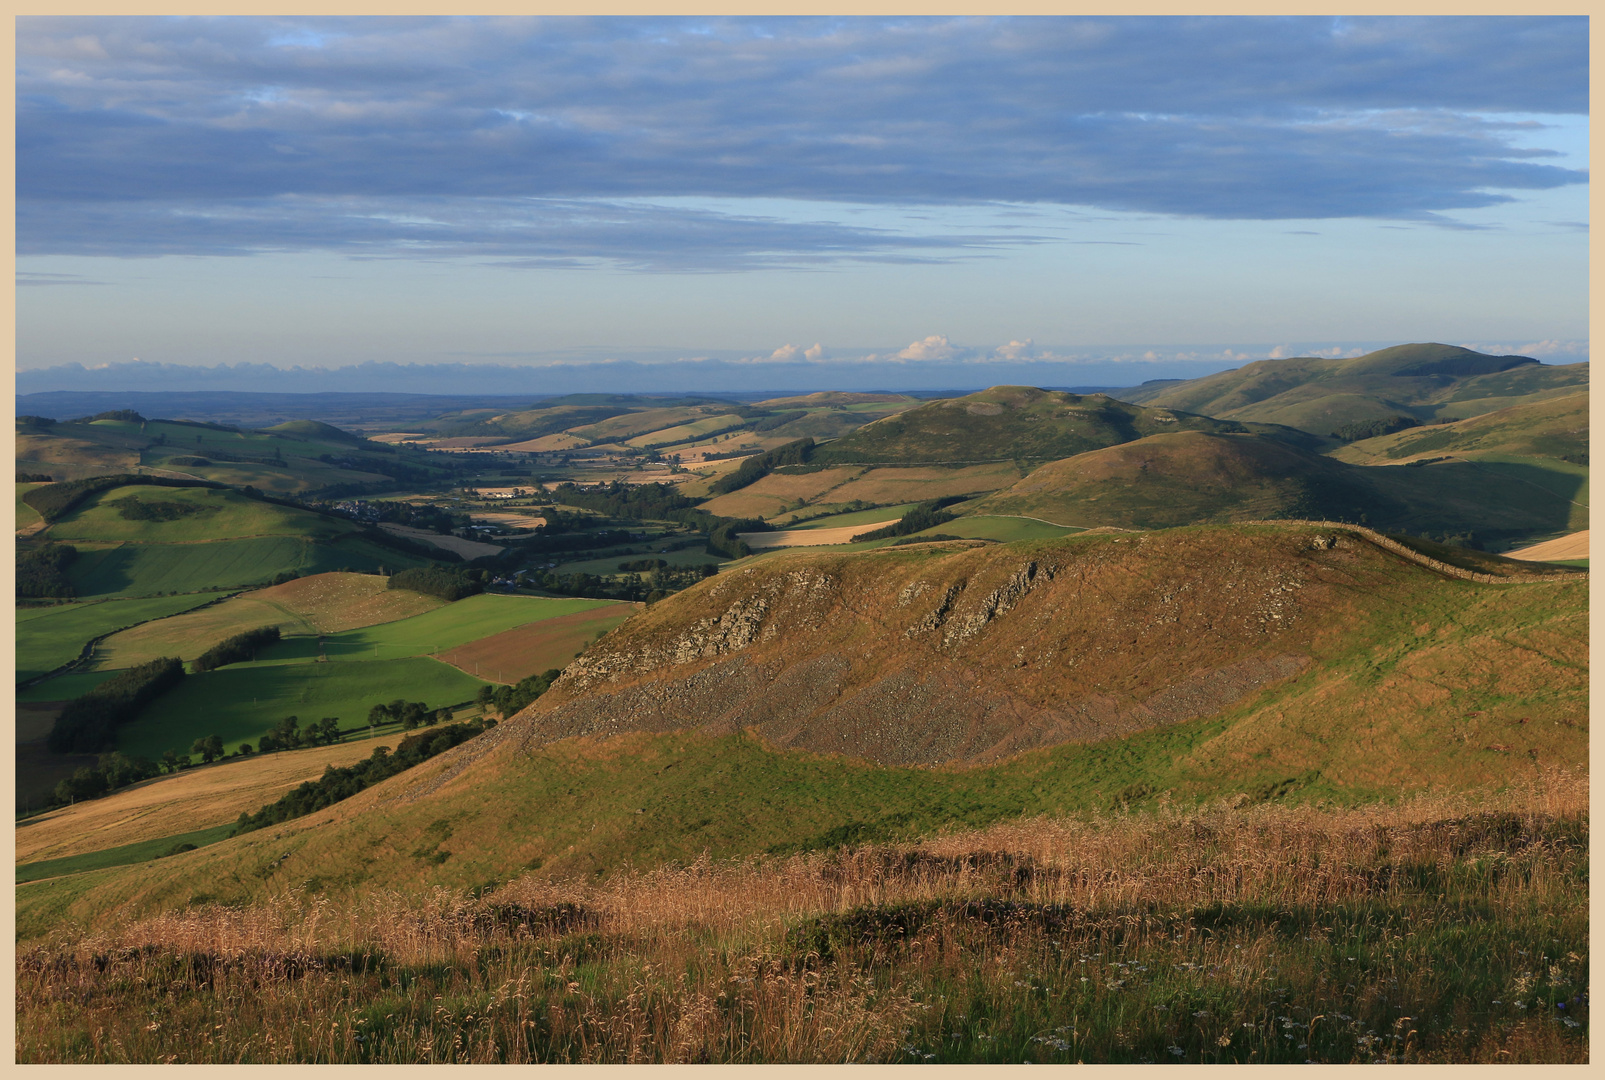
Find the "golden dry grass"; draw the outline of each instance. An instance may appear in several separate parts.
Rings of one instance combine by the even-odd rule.
[[[1586,867],[1586,782],[1558,774],[1518,792],[1333,811],[1218,805],[1197,812],[1071,820],[1025,820],[913,844],[655,868],[605,879],[515,880],[490,894],[369,892],[351,904],[293,891],[251,909],[195,906],[123,925],[69,928],[18,955],[19,1059],[28,1061],[487,1062],[1094,1062],[1582,1062],[1587,1060],[1586,902],[1575,886]]]
[[[492,635],[454,649],[434,654],[434,658],[450,664],[479,678],[502,683],[515,683],[524,678],[555,668],[561,669],[581,650],[601,633],[613,628],[644,605],[631,603],[611,605],[540,621]]]
[[[1589,530],[1585,529],[1559,538],[1504,553],[1504,557],[1529,561],[1547,561],[1581,559],[1589,558]]]
[[[327,765],[343,766],[368,757],[378,743],[370,739],[266,755],[188,770],[148,781],[102,798],[83,802],[26,820],[16,829],[16,858],[19,863],[62,857],[204,829],[234,821],[241,812],[253,812],[302,782],[316,779]]]
[[[850,543],[854,536],[896,523],[898,519],[894,517],[883,521],[832,528],[784,530],[768,532],[738,534],[753,550],[784,547],[812,547],[838,545]]]
[[[846,483],[832,491],[830,501],[843,503],[857,500],[873,504],[893,504],[992,491],[1008,487],[1021,478],[1021,472],[1010,463],[995,463],[956,469],[927,467],[909,468],[888,467],[871,469],[856,480]]]

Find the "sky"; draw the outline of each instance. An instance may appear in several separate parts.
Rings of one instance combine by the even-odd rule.
[[[20,389],[206,387],[235,378],[358,388],[451,388],[453,374],[587,389],[920,388],[1030,380],[1040,385],[1127,385],[1281,355],[1349,355],[1404,341],[1438,341],[1568,363],[1587,358],[1587,20],[1579,18],[835,18],[779,19],[33,18],[17,19],[17,348]]]

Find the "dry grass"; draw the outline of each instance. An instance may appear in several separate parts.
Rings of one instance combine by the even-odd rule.
[[[283,752],[194,769],[151,780],[102,798],[80,803],[26,820],[16,830],[16,861],[20,863],[52,859],[204,829],[234,821],[242,811],[252,812],[280,797],[285,791],[321,775],[326,765],[345,766],[370,756],[377,742],[361,741]]]
[[[1589,530],[1585,529],[1559,538],[1504,553],[1506,558],[1540,562],[1545,561],[1579,559],[1589,558]]]
[[[962,468],[902,467],[873,468],[860,477],[831,491],[831,502],[845,503],[857,500],[873,504],[892,504],[993,491],[1008,487],[1020,479],[1021,473],[1012,463],[1003,462]]]
[[[116,928],[70,929],[18,957],[19,1061],[493,1062],[1016,1061],[1360,1062],[1587,1061],[1586,781],[1563,779],[1496,798],[1429,800],[1350,810],[1215,807],[1191,814],[1016,822],[918,844],[654,869],[598,881],[515,881],[489,895],[370,893],[343,910],[320,897],[290,892],[251,910],[199,906]]]
[[[502,683],[515,683],[524,678],[554,668],[562,669],[589,643],[621,622],[643,606],[635,603],[611,605],[540,621],[492,635],[447,651],[434,654],[434,658],[450,664],[479,678]]]

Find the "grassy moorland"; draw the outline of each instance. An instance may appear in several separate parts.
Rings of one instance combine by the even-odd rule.
[[[56,669],[77,658],[87,643],[101,636],[187,611],[208,602],[212,597],[190,595],[71,604],[17,609],[16,677],[20,682]]]
[[[17,952],[20,1062],[1022,1062],[1353,1063],[1586,1062],[1588,915],[1576,897],[1587,881],[1586,784],[1559,780],[1517,793],[1338,810],[1261,806],[1065,821],[1025,819],[918,843],[661,867],[603,878],[514,882],[487,894],[369,891],[348,904],[288,891],[248,910],[196,903],[126,925],[66,926]]]

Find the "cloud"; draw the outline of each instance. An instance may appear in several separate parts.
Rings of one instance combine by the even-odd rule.
[[[959,357],[963,351],[952,346],[945,335],[931,335],[921,340],[913,342],[895,355],[894,359],[912,361],[950,360]]]
[[[1586,361],[1589,357],[1589,342],[1585,340],[1567,340],[1548,339],[1521,344],[1503,343],[1462,343],[1461,347],[1495,355],[1521,355],[1541,359],[1557,359],[1569,362]]]
[[[1011,360],[1018,360],[1033,356],[1033,340],[1029,338],[1022,341],[1013,340],[995,350],[995,356],[1002,359]]]
[[[114,242],[160,249],[183,213],[216,250],[306,249],[327,228],[351,237],[350,199],[385,207],[368,228],[395,234],[425,230],[441,206],[484,199],[488,214],[521,200],[627,202],[669,198],[781,199],[883,205],[1046,204],[1229,219],[1389,218],[1466,229],[1443,213],[1501,204],[1518,192],[1585,182],[1586,172],[1554,165],[1555,153],[1525,147],[1537,128],[1496,114],[1585,114],[1588,105],[1586,18],[1175,19],[1125,18],[511,19],[26,17],[17,21],[16,128],[19,245],[33,253],[93,250],[96,224],[113,226]],[[774,260],[750,222],[718,219],[727,264],[795,265],[795,257],[929,261],[935,246],[889,245],[871,229],[792,243]],[[526,256],[538,260],[590,258],[580,242]],[[676,260],[629,255],[619,265],[658,269]],[[695,233],[686,249],[718,247]]]

